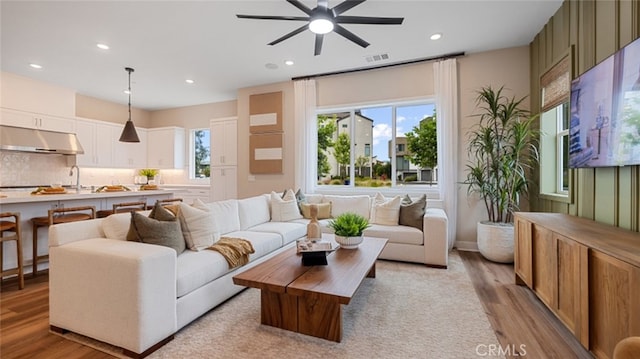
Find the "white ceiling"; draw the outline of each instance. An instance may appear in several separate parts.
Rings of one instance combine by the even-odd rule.
[[[288,80],[295,77],[433,57],[459,52],[471,53],[529,44],[561,4],[563,0],[537,0],[399,1],[370,0],[347,11],[343,15],[405,17],[403,25],[343,25],[372,45],[362,48],[334,33],[326,35],[321,56],[313,56],[314,35],[308,30],[274,46],[266,44],[303,25],[302,22],[237,19],[235,14],[306,16],[301,11],[283,0],[235,1],[1,1],[1,70],[74,89],[80,94],[126,104],[127,66],[136,69],[132,76],[132,106],[152,110],[231,100],[236,98],[236,89]],[[365,58],[379,54],[389,54],[389,60],[370,63]],[[428,40],[433,33],[443,33],[443,38],[437,41]],[[109,44],[110,50],[99,50],[96,43]],[[28,66],[32,62],[44,66],[39,71]],[[317,2],[305,0],[307,7],[314,8]],[[293,67],[283,64],[288,59],[295,61]],[[265,64],[276,64],[278,69],[268,69]],[[195,84],[186,84],[186,78],[194,79]],[[342,1],[329,1],[330,8]]]

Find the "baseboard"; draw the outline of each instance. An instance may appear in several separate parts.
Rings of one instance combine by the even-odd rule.
[[[460,251],[469,251],[476,252],[480,251],[478,249],[477,242],[463,241],[456,241],[454,246]]]

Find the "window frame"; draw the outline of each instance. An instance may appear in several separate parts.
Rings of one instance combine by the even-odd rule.
[[[387,196],[401,195],[405,194],[418,195],[426,193],[428,198],[436,199],[440,198],[440,186],[437,184],[425,184],[397,185],[397,180],[393,174],[390,178],[392,182],[391,187],[367,187],[355,186],[354,181],[350,181],[348,185],[318,185],[316,180],[313,181],[313,185],[312,192],[323,194],[367,194],[372,195],[379,192]],[[438,105],[434,97],[428,96],[418,98],[377,102],[357,103],[338,106],[320,106],[316,108],[314,120],[320,115],[344,112],[350,113],[349,132],[350,138],[355,138],[355,126],[352,125],[354,120],[356,111],[370,108],[391,107],[392,111],[392,129],[391,144],[394,158],[396,151],[396,132],[397,116],[396,109],[400,107],[423,105],[433,105],[437,109]],[[351,141],[350,146],[350,154],[349,179],[355,178],[355,141]],[[395,161],[391,161],[391,174],[396,173],[396,165]],[[312,149],[312,155],[314,159],[317,155],[317,147]],[[438,128],[442,128],[441,123],[442,119],[436,118]],[[436,168],[439,167],[442,156],[440,152],[438,154],[438,164]],[[313,170],[314,175],[317,179],[317,172]],[[438,151],[442,150],[442,146],[438,146]]]
[[[211,174],[207,177],[195,177],[196,166],[195,161],[195,141],[196,137],[195,133],[198,131],[205,131],[209,132],[209,156],[211,159],[211,132],[210,128],[206,127],[198,128],[189,128],[189,136],[188,147],[189,145],[188,179],[189,181],[198,182],[203,182],[210,183]]]

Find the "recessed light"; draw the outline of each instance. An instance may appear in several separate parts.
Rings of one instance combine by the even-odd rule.
[[[29,66],[35,69],[42,69],[42,66],[38,64],[32,63],[30,64],[29,65]]]
[[[185,82],[189,84],[193,84],[195,81],[191,79],[186,79]]]
[[[441,38],[442,36],[442,34],[440,33],[436,33],[430,36],[431,41],[432,40],[437,40]]]
[[[290,60],[285,60],[285,62],[284,62],[287,66],[291,66],[294,65],[294,61]]]
[[[109,50],[110,47],[107,45],[102,43],[98,43],[96,46],[101,49],[105,50]]]

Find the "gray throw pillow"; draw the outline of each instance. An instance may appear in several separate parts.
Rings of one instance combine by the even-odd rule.
[[[426,205],[426,195],[423,194],[420,198],[413,202],[409,199],[409,203],[406,203],[404,198],[402,205],[401,203],[399,218],[399,224],[402,225],[414,227],[422,231],[423,229],[423,219],[425,211]]]
[[[173,220],[162,221],[147,217],[137,212],[131,212],[131,228],[132,239],[135,241],[151,244],[166,246],[174,249],[179,254],[185,250],[186,246],[178,219],[174,216]],[[127,239],[129,240],[129,235]]]

